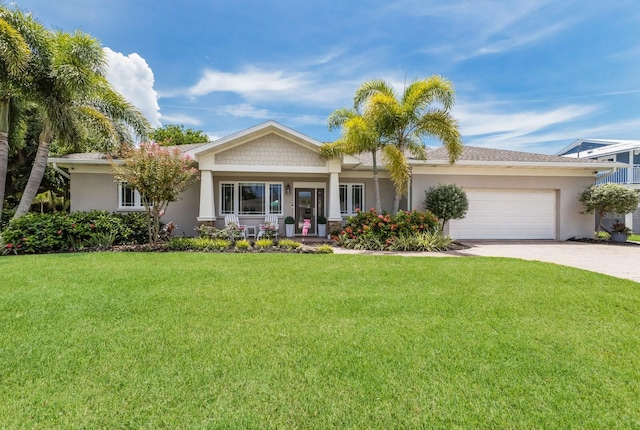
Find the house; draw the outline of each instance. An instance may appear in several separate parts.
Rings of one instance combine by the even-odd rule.
[[[579,139],[578,139],[560,151],[555,155],[578,159],[590,159],[611,162],[624,163],[620,167],[604,168],[598,174],[596,178],[596,184],[609,183],[617,183],[622,184],[631,189],[640,190],[640,140]],[[640,208],[633,213],[625,216],[625,224],[635,232],[640,234]],[[606,226],[612,224],[615,218],[620,216],[614,215],[602,223]]]
[[[222,227],[226,214],[237,214],[242,224],[259,225],[267,214],[276,215],[282,220],[287,216],[294,216],[296,233],[301,234],[304,219],[311,219],[310,235],[317,232],[316,222],[319,216],[327,217],[330,230],[340,228],[345,218],[359,210],[368,210],[374,203],[371,156],[346,156],[339,160],[324,160],[318,155],[321,142],[274,121],[269,121],[209,143],[181,147],[182,151],[197,160],[201,179],[183,193],[180,200],[170,205],[163,219],[178,224],[177,235],[193,235],[195,227],[204,224]],[[449,222],[448,231],[456,239],[542,239],[563,240],[574,237],[590,237],[593,233],[593,216],[580,214],[581,206],[577,199],[580,192],[595,181],[597,171],[621,167],[620,163],[500,150],[466,146],[457,163],[450,166],[446,152],[442,148],[429,150],[427,161],[409,159],[412,175],[408,197],[401,202],[401,209],[422,210],[425,190],[440,183],[455,183],[464,188],[471,202],[466,218]],[[114,181],[108,159],[102,154],[91,153],[49,158],[50,166],[69,174],[72,211],[103,209],[111,211],[133,211],[142,209],[138,192]],[[383,210],[391,210],[394,190],[388,176],[382,170],[380,180]]]

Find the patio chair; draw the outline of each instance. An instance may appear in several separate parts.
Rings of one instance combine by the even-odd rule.
[[[265,235],[267,231],[273,232],[274,237],[277,239],[278,237],[279,224],[277,215],[266,215],[264,224],[260,224],[258,235],[257,233],[257,238],[261,238]]]
[[[229,215],[225,215],[225,227],[228,227],[230,225],[235,225],[242,233],[245,239],[247,238],[247,227],[246,225],[242,225],[240,224],[238,216],[234,214],[227,214]]]

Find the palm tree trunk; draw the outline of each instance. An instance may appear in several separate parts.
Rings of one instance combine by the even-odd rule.
[[[396,190],[394,193],[394,199],[392,212],[393,214],[397,214],[399,210],[400,200],[400,195]]]
[[[44,128],[39,137],[39,144],[34,163],[26,186],[15,214],[13,218],[18,218],[28,213],[33,202],[45,173],[51,140],[51,128],[49,124],[45,123]]]
[[[381,205],[380,190],[379,183],[379,179],[377,166],[377,162],[376,151],[372,151],[373,172],[374,190],[375,208],[378,213],[382,212]]]
[[[8,166],[8,153],[9,147],[8,142],[9,120],[9,113],[10,99],[6,97],[0,100],[0,214],[2,211],[5,194],[6,181]]]

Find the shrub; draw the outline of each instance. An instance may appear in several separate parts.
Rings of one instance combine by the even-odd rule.
[[[14,253],[24,253],[31,254],[58,251],[67,247],[71,226],[67,217],[56,213],[53,214],[29,213],[19,218],[12,219],[2,233],[2,240],[5,244],[5,248],[13,249]]]
[[[248,240],[244,239],[235,242],[235,247],[236,251],[243,252],[249,251],[251,250],[251,246]]]
[[[187,251],[194,250],[194,243],[195,239],[203,239],[201,238],[173,238],[168,241],[166,246],[168,251]]]
[[[146,242],[147,233],[146,220],[139,215],[128,214],[124,216],[103,211],[90,211],[88,212],[74,212],[70,214],[58,213],[29,213],[19,218],[10,221],[2,233],[2,239],[5,245],[10,245],[15,252],[28,254],[52,252],[64,250],[79,250],[89,247],[105,248],[114,245],[142,243]],[[141,238],[142,242],[137,241]]]
[[[122,242],[115,242],[118,244],[143,244],[148,242],[148,222],[146,213],[142,212],[128,212],[115,215],[119,218],[122,219],[126,228],[126,236]],[[161,227],[164,228],[164,223],[161,223]]]
[[[280,248],[284,248],[288,250],[293,250],[299,248],[301,245],[301,243],[288,239],[283,239],[278,242],[278,247]]]
[[[221,239],[226,240],[230,242],[235,242],[244,239],[244,233],[235,223],[230,223],[222,229],[217,229],[211,226],[201,226],[196,229],[200,237],[204,237],[214,239]]]
[[[602,221],[605,214],[613,214],[624,215],[635,211],[638,207],[639,200],[637,192],[627,188],[623,185],[615,183],[607,183],[603,184],[588,186],[580,195],[579,200],[584,206],[584,213],[590,214],[595,212],[598,217],[598,224],[597,233],[602,229]]]
[[[438,219],[429,212],[422,212],[418,211],[408,212],[401,211],[394,215],[383,213],[379,214],[373,209],[368,212],[360,212],[356,215],[348,218],[346,226],[335,238],[339,245],[346,248],[372,250],[388,250],[399,238],[413,236],[423,233],[434,233],[439,231]]]
[[[424,205],[425,209],[430,211],[442,221],[441,228],[443,231],[446,222],[452,219],[459,219],[465,216],[469,206],[467,196],[463,189],[454,184],[439,184],[438,186],[432,187],[425,191],[425,196]]]
[[[325,244],[323,244],[316,247],[316,252],[322,254],[333,254],[334,252],[333,247],[332,249],[331,245]]]
[[[260,239],[255,242],[255,248],[261,250],[268,249],[272,247],[273,245],[273,240],[271,239]]]
[[[224,251],[230,248],[232,242],[230,240],[224,239],[213,239],[211,242],[211,250],[220,251]]]

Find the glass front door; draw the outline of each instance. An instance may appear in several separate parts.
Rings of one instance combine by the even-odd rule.
[[[295,202],[296,214],[295,233],[299,235],[303,233],[304,220],[306,219],[310,220],[310,225],[307,234],[311,234],[315,233],[315,189],[298,188],[296,191],[296,204]]]

